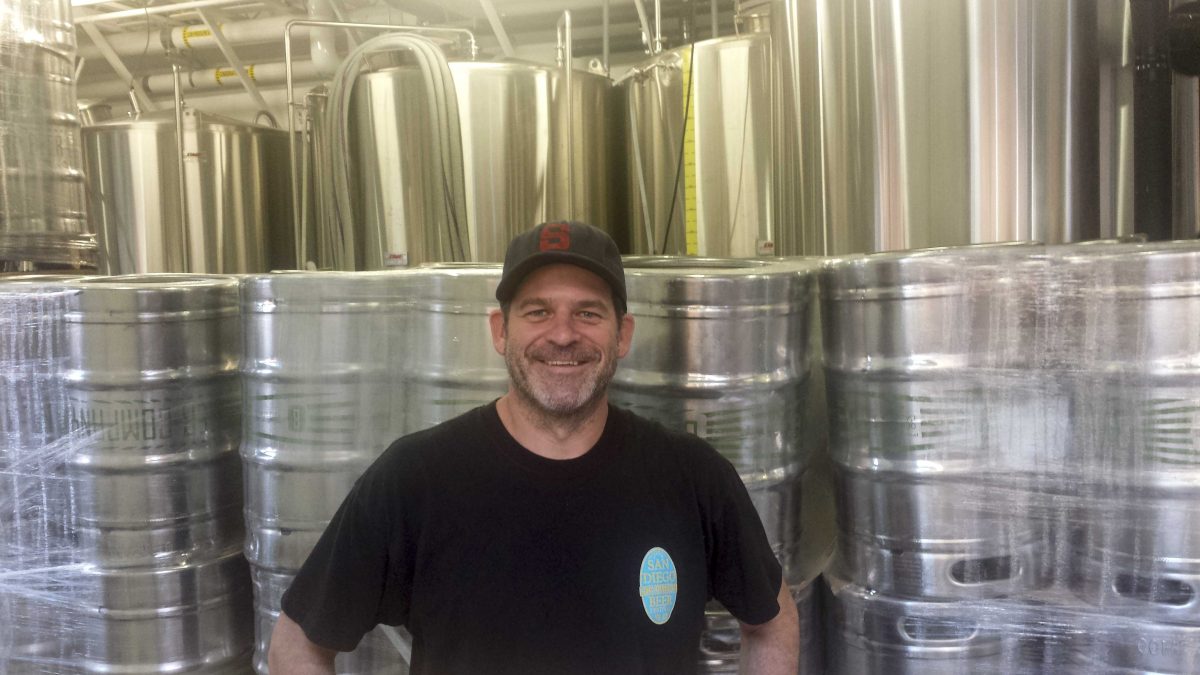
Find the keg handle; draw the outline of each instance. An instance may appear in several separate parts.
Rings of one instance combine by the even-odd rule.
[[[567,122],[566,126],[567,172],[568,185],[567,196],[567,217],[572,220],[575,216],[574,202],[575,180],[574,125],[575,121],[572,80],[573,62],[573,46],[572,19],[570,11],[566,9],[556,25],[557,58],[558,64],[563,70]]]

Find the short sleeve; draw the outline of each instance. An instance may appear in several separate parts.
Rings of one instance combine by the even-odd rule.
[[[713,452],[716,456],[710,465],[706,494],[708,520],[706,536],[710,571],[710,590],[713,597],[724,605],[731,614],[743,623],[758,625],[773,619],[779,612],[778,596],[782,581],[782,569],[771,548],[760,518],[747,490],[735,469],[727,460]]]
[[[407,520],[395,491],[380,491],[384,482],[371,474],[380,467],[378,463],[359,480],[343,502],[281,600],[282,610],[304,630],[307,637],[318,645],[339,651],[353,651],[365,634],[379,624],[401,625],[407,621],[411,582],[404,524]]]

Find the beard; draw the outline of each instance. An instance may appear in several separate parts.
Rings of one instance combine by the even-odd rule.
[[[543,347],[527,352],[510,341],[505,352],[505,361],[515,393],[543,417],[561,420],[587,416],[604,397],[617,367],[617,346],[615,342],[607,351],[579,346],[566,349]],[[588,363],[591,367],[585,372],[560,375],[534,372],[535,361],[575,361]]]

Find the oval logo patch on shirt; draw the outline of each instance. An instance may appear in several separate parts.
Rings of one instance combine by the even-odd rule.
[[[662,548],[656,547],[649,550],[641,561],[639,591],[644,609],[648,617],[654,624],[661,625],[668,621],[674,609],[678,593],[678,574],[671,556]]]

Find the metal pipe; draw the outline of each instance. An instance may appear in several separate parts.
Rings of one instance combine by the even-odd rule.
[[[643,0],[633,0],[639,19],[643,36],[643,44],[653,52],[652,39],[652,32],[650,28]]]
[[[204,23],[209,29],[220,50],[233,69],[245,89],[260,107],[261,111],[269,113],[267,104],[249,72],[244,66],[233,47],[224,37],[218,24],[205,10],[197,10]]]
[[[176,127],[177,161],[180,219],[182,271],[190,271],[189,256],[190,240],[188,226],[188,216],[185,169],[185,151],[183,117],[183,103],[181,81],[181,67],[175,62],[172,67],[175,80],[175,92],[174,96]]]
[[[298,27],[331,27],[349,31],[355,29],[389,31],[402,33],[454,34],[467,36],[470,49],[470,58],[475,59],[478,53],[478,44],[472,31],[466,29],[400,26],[391,24],[352,23],[306,20],[292,20],[287,23],[284,30],[285,72],[288,118],[288,130],[290,169],[290,181],[292,189],[293,223],[295,233],[297,260],[302,260],[303,253],[300,249],[302,235],[300,219],[299,191],[297,167],[297,152],[295,134],[296,127],[295,120],[296,108],[299,107],[295,101],[293,86],[292,31]]]
[[[654,6],[655,8],[655,27],[654,50],[655,54],[661,53],[663,48],[662,39],[662,17],[661,0],[655,0]]]
[[[179,13],[188,10],[201,8],[216,7],[240,4],[244,4],[244,0],[191,0],[186,2],[133,9],[83,16],[76,16],[74,20],[75,24],[95,23],[149,15]]]
[[[568,217],[573,219],[575,215],[574,208],[575,175],[574,168],[575,163],[574,150],[574,108],[572,78],[573,66],[572,23],[571,14],[568,9],[562,15],[556,27],[557,49],[560,66],[564,68],[565,96],[567,104],[567,170],[568,179],[567,202]]]
[[[604,0],[602,7],[602,59],[605,75],[611,75],[610,67],[609,63],[610,59],[610,31],[609,0]]]

